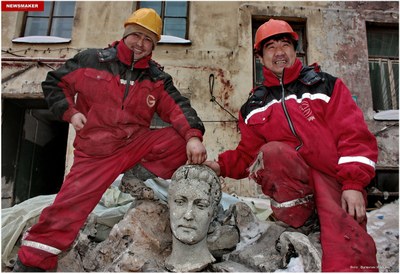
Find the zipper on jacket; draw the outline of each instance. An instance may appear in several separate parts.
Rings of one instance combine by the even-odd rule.
[[[133,72],[133,70],[135,63],[134,58],[134,54],[132,51],[132,60],[131,64],[130,69],[126,71],[126,86],[122,101],[122,105],[121,109],[123,110],[124,108],[124,104],[125,100],[127,97],[129,92],[130,84]]]
[[[294,127],[293,123],[291,119],[285,103],[285,90],[283,82],[284,76],[284,71],[283,69],[282,75],[279,79],[282,91],[282,107],[289,125],[291,131],[296,138],[299,142],[299,145],[294,149],[297,151],[303,146],[303,142],[299,135],[297,133]]]

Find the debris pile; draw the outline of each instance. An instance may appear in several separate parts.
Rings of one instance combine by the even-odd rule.
[[[163,199],[137,199],[128,194],[120,192],[117,187],[111,187],[105,194],[97,207],[91,214],[70,250],[61,254],[58,267],[58,272],[167,272],[164,262],[171,252],[172,244],[172,237],[169,220],[169,210]],[[236,202],[233,198],[227,206],[221,207],[217,218],[210,226],[208,238],[209,249],[217,261],[207,268],[205,272],[321,272],[321,246],[319,242],[319,230],[316,220],[311,219],[307,225],[298,229],[289,228],[280,222],[259,220],[255,214],[253,204],[247,199]],[[377,258],[381,272],[399,272],[399,205],[398,200],[368,213],[368,231],[375,240],[377,247]],[[36,197],[12,208],[2,210],[2,271],[11,271],[22,233],[35,222],[42,208],[51,203],[55,195]]]
[[[165,272],[164,261],[171,251],[172,237],[169,224],[169,209],[163,202],[156,200],[135,200],[126,213],[123,219],[114,225],[105,240],[99,242],[93,241],[96,237],[96,224],[90,222],[96,218],[90,218],[69,252],[59,259],[58,272]],[[233,205],[227,210],[221,209],[216,221],[210,226],[208,240],[209,250],[218,261],[208,267],[207,271],[218,272],[272,272],[278,269],[284,269],[292,257],[304,256],[304,271],[320,271],[321,263],[321,251],[313,245],[308,237],[298,232],[291,232],[289,228],[272,221],[259,221],[246,203],[240,202]]]

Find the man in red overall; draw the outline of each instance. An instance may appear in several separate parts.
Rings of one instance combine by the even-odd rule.
[[[161,37],[162,23],[160,16],[153,10],[144,8],[136,11],[126,20],[123,38],[105,49],[93,49],[85,50],[66,62],[60,69],[48,73],[46,80],[42,84],[44,94],[51,111],[60,118],[72,124],[76,131],[74,158],[73,165],[52,205],[43,210],[38,222],[24,235],[14,271],[23,272],[54,270],[57,265],[57,255],[70,247],[88,216],[99,201],[106,190],[119,175],[138,164],[145,168],[149,173],[164,178],[170,178],[175,170],[184,163],[201,164],[206,160],[206,150],[202,143],[202,138],[205,130],[202,122],[186,98],[174,87],[171,76],[164,72],[160,66],[151,59],[153,49]],[[164,121],[171,124],[171,127],[153,130],[149,128],[155,112]]]
[[[375,164],[377,160],[377,143],[375,137],[369,132],[361,111],[357,106],[345,84],[340,79],[319,71],[318,66],[304,66],[296,56],[298,36],[286,21],[272,19],[260,26],[256,33],[254,49],[263,65],[264,83],[253,90],[247,102],[242,106],[239,116],[239,124],[241,139],[236,149],[227,151],[218,155],[218,161],[205,161],[219,176],[241,179],[249,176],[262,186],[262,191],[271,198],[271,206],[276,218],[293,227],[302,227],[316,209],[321,228],[322,262],[322,271],[331,272],[377,271],[376,248],[372,238],[366,231],[366,187],[375,174]]]

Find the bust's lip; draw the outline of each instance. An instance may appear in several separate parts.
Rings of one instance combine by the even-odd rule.
[[[177,227],[181,228],[188,229],[196,230],[196,228],[192,226],[188,225],[180,225]]]

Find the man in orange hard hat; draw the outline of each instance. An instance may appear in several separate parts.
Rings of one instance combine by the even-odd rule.
[[[255,36],[254,49],[263,66],[264,81],[262,85],[253,89],[247,102],[242,106],[239,116],[239,124],[241,139],[236,149],[221,153],[216,161],[205,161],[218,175],[239,179],[249,176],[262,186],[262,191],[271,198],[271,205],[275,218],[295,228],[304,227],[317,214],[321,229],[322,259],[322,271],[332,272],[377,271],[376,250],[375,243],[366,230],[366,187],[374,176],[378,152],[376,138],[369,132],[362,113],[353,100],[350,92],[341,79],[320,71],[318,65],[304,66],[296,56],[296,49],[299,37],[286,21],[272,19],[259,27]]]
[[[131,168],[143,174],[165,178],[170,178],[175,170],[186,162],[190,164],[202,164],[206,158],[206,150],[202,143],[202,138],[205,130],[203,124],[187,98],[183,97],[173,84],[171,76],[164,72],[160,66],[151,59],[152,52],[161,37],[162,23],[160,16],[152,9],[143,8],[136,11],[124,23],[125,30],[122,39],[113,43],[108,49],[90,49],[77,54],[58,70],[49,72],[46,79],[42,84],[43,91],[51,111],[60,118],[72,124],[77,133],[74,143],[74,163],[52,205],[44,209],[37,224],[31,227],[23,237],[17,261],[14,267],[14,272],[32,272],[56,269],[58,254],[70,247],[88,216],[107,189],[120,174]],[[151,131],[150,126],[154,113],[172,126]]]

